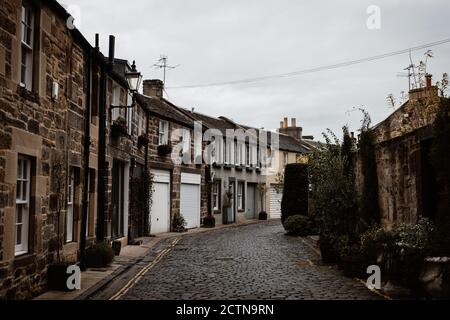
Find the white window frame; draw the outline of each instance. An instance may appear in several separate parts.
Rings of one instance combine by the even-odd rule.
[[[66,230],[66,243],[74,242],[74,211],[75,189],[75,176],[74,169],[70,167],[70,171],[68,179],[67,196],[67,203],[66,222],[66,226],[65,224]]]
[[[218,211],[220,210],[220,206],[221,188],[221,180],[215,180],[213,184],[213,188],[212,192],[213,198],[213,209],[214,211]]]
[[[111,106],[120,106],[120,97],[121,93],[120,86],[114,82],[112,83],[111,98]],[[118,119],[120,115],[120,108],[113,108],[111,111],[111,120],[112,122]]]
[[[233,144],[234,144],[232,140],[228,139],[226,139],[225,144],[225,164],[233,164]]]
[[[22,5],[21,14],[21,67],[20,82],[21,86],[31,91],[33,86],[33,70],[34,34],[34,10],[28,5]]]
[[[17,163],[16,194],[16,203],[15,226],[15,256],[19,256],[28,253],[29,249],[29,233],[30,211],[31,174],[31,161],[29,158],[19,155]],[[21,214],[21,219],[19,219],[19,210]]]
[[[133,114],[133,108],[129,108],[127,107],[126,110],[126,118],[127,128],[127,132],[130,136],[132,134],[132,130]],[[127,93],[127,102],[126,106],[127,106],[131,106],[132,102],[132,97],[130,93]]]
[[[164,120],[159,120],[159,131],[158,138],[159,136],[158,143],[160,145],[167,145],[169,141],[169,125],[168,121]]]
[[[244,210],[244,198],[245,186],[244,182],[238,182],[237,189],[237,198],[238,210]]]
[[[250,167],[251,161],[250,163],[251,157],[250,159],[251,155],[250,146],[251,145],[247,144],[245,146],[245,155],[246,163],[245,161],[246,167]]]
[[[146,128],[145,124],[146,116],[144,111],[142,109],[140,113],[139,113],[138,130],[138,136],[145,134],[146,134]]]
[[[288,164],[289,160],[289,156],[288,152],[284,152],[283,154],[284,166],[286,166]]]

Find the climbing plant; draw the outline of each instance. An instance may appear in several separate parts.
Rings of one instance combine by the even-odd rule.
[[[144,236],[149,234],[150,230],[150,209],[152,205],[153,197],[153,175],[147,170],[143,170],[141,174],[130,179],[130,203],[132,226],[132,232],[137,236]]]
[[[431,152],[431,160],[437,174],[438,183],[440,191],[438,196],[439,198],[438,210],[436,218],[436,225],[435,242],[436,254],[441,255],[450,255],[450,174],[450,163],[449,159],[450,143],[450,99],[441,97],[439,113],[438,113],[433,126],[433,140]]]
[[[371,118],[367,111],[363,109],[360,109],[363,115],[362,125],[360,129],[360,134],[358,144],[358,151],[361,164],[361,172],[363,180],[361,197],[360,202],[360,215],[363,222],[367,225],[377,224],[380,223],[380,215],[378,197],[378,183],[377,168],[375,152],[375,147],[374,134],[370,127],[371,123]]]

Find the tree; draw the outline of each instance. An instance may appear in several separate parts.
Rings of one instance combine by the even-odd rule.
[[[292,164],[288,164],[285,168],[284,182],[283,195],[281,205],[281,213],[282,211],[281,219],[283,223],[289,216],[298,215],[308,215],[308,191],[309,187],[307,166],[304,164],[299,164],[296,163]]]

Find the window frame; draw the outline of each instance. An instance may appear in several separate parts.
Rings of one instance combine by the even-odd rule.
[[[244,211],[245,209],[245,182],[241,181],[238,181],[237,186],[237,207],[238,211]]]
[[[213,200],[212,207],[213,205],[213,211],[220,211],[221,209],[221,180],[215,180],[213,183],[213,188],[212,192]]]
[[[75,180],[75,169],[71,167],[69,171],[68,181],[67,188],[67,208],[66,213],[65,236],[65,242],[68,243],[74,242],[74,234],[75,236],[74,227],[75,223],[74,222],[74,216],[75,194],[75,187],[76,189]]]
[[[23,2],[21,6],[21,40],[20,63],[20,86],[21,86],[29,91],[32,91],[34,87],[34,72],[35,68],[34,57],[35,51],[36,11],[28,2]],[[24,37],[28,38],[30,39],[24,39]]]
[[[15,215],[15,242],[14,253],[16,257],[29,253],[29,240],[31,195],[31,184],[32,180],[31,175],[31,170],[32,162],[30,158],[19,154],[17,162],[16,192]],[[18,212],[19,206],[21,209],[21,222],[18,224]],[[18,243],[18,225],[20,225],[20,243]],[[25,167],[20,165],[21,163],[26,165]],[[23,187],[25,182],[25,188]],[[20,191],[20,197],[18,196]],[[25,191],[25,197],[24,194],[24,189]]]
[[[158,145],[167,145],[169,142],[169,122],[166,120],[159,119],[158,138]]]

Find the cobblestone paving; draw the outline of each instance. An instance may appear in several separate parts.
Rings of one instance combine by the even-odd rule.
[[[333,266],[321,265],[318,255],[298,238],[285,236],[280,222],[268,222],[242,227],[225,229],[183,237],[173,250],[167,255],[136,284],[122,299],[184,299],[188,300],[219,299],[379,299],[379,297],[371,292],[363,285],[354,279],[345,277]]]

